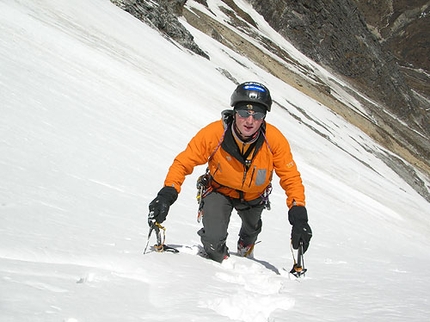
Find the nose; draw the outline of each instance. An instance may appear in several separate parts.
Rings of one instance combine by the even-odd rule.
[[[251,123],[255,120],[253,114],[249,114],[247,118],[246,116],[246,122],[251,122]]]

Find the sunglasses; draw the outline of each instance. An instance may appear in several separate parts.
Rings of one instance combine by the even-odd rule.
[[[265,118],[266,114],[262,112],[257,112],[250,110],[236,110],[237,114],[242,118],[247,118],[250,116],[251,116],[256,120],[260,120]]]

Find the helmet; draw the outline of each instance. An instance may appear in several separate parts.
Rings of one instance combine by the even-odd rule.
[[[236,103],[245,102],[256,103],[260,104],[264,106],[267,112],[270,112],[271,108],[272,101],[269,90],[263,84],[256,82],[246,82],[237,86],[237,87],[231,96],[231,100],[230,104],[233,108],[238,104]]]

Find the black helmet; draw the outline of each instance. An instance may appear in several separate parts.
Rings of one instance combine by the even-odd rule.
[[[257,103],[262,105],[266,108],[267,112],[270,112],[271,108],[272,101],[269,90],[263,84],[256,82],[246,82],[237,86],[231,97],[231,101],[230,106],[235,107],[238,103],[242,102]]]

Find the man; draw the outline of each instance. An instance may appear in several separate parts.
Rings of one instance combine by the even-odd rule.
[[[262,84],[255,82],[246,82],[237,86],[231,97],[232,110],[223,111],[223,120],[216,121],[201,129],[189,143],[185,150],[176,157],[168,172],[163,187],[149,206],[149,223],[162,223],[166,218],[170,207],[176,200],[186,176],[192,173],[195,166],[208,163],[207,174],[202,176],[205,180],[204,192],[200,203],[203,227],[198,233],[208,257],[220,263],[229,257],[229,251],[226,244],[228,226],[233,208],[236,210],[242,221],[237,247],[238,255],[252,257],[255,243],[262,228],[261,214],[264,208],[269,206],[268,198],[271,188],[271,182],[274,170],[280,180],[280,185],[286,192],[289,220],[292,226],[291,240],[294,249],[298,249],[301,242],[306,252],[313,233],[308,224],[307,211],[305,207],[305,194],[300,174],[293,159],[288,141],[278,129],[265,121],[266,114],[271,110],[272,101],[269,90]]]

